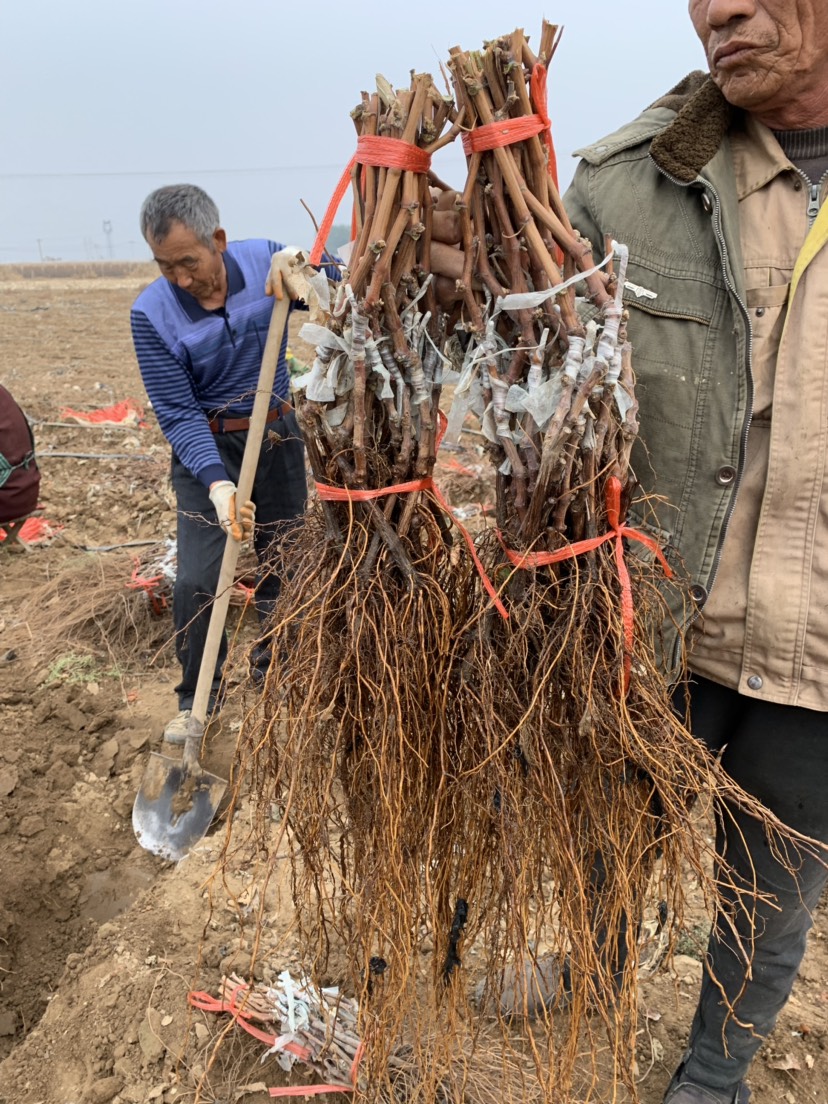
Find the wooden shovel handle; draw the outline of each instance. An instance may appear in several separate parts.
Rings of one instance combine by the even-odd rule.
[[[277,365],[290,307],[290,299],[285,295],[283,299],[275,299],[270,321],[257,386],[237,487],[237,505],[248,501],[252,493],[267,417],[270,407]],[[224,629],[241,545],[228,534],[199,671],[192,710],[192,717],[202,731],[205,724],[215,666]]]

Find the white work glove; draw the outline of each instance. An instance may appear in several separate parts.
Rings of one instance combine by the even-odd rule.
[[[235,484],[228,480],[213,482],[209,489],[209,496],[217,512],[219,524],[239,543],[252,537],[255,515],[255,504],[250,500],[237,509],[237,489]]]
[[[326,315],[330,310],[330,291],[326,273],[313,268],[307,261],[307,254],[296,247],[287,247],[273,254],[269,272],[265,286],[265,292],[268,296],[274,295],[277,300],[282,300],[286,294],[292,300],[301,299],[309,306],[311,322],[321,312]]]
[[[300,293],[291,280],[295,278],[297,267],[297,258],[302,257],[300,264],[304,264],[304,254],[294,247],[289,247],[273,254],[270,267],[265,286],[265,294],[269,296],[273,295],[278,300],[283,300],[286,292],[291,301],[300,297]]]

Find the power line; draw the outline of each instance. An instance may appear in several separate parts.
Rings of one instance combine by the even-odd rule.
[[[53,179],[162,176],[215,175],[250,174],[262,174],[294,171],[333,170],[342,169],[342,162],[331,164],[263,167],[255,168],[164,170],[135,170],[94,172],[0,173],[0,179]]]
[[[342,171],[344,161],[334,163],[245,168],[224,168],[157,170],[131,170],[96,172],[40,172],[0,173],[0,179],[9,180],[87,178],[113,178],[158,176],[167,177],[184,177],[198,175],[244,175],[267,174],[302,171]]]

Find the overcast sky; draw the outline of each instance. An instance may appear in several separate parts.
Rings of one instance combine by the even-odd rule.
[[[563,185],[572,177],[572,150],[615,129],[705,60],[688,19],[686,0],[558,0],[545,6],[530,0],[519,3],[377,0],[197,0],[4,0],[0,14],[0,261],[149,257],[136,223],[144,195],[162,183],[197,182],[215,197],[230,238],[265,236],[291,244],[308,245],[314,235],[300,198],[321,218],[336,180],[354,150],[355,133],[349,112],[380,71],[396,86],[407,87],[410,69],[435,74],[454,44],[470,50],[521,25],[536,44],[543,16],[564,25],[563,39],[550,69],[550,108]],[[447,180],[462,187],[464,164],[459,145],[434,165]],[[339,221],[350,218],[344,206]]]

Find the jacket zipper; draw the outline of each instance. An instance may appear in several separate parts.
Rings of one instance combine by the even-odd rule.
[[[818,183],[812,183],[809,177],[798,168],[793,168],[799,178],[803,180],[808,190],[808,205],[807,209],[808,229],[810,231],[819,213],[821,206],[821,193],[823,185],[828,177],[828,172],[824,174]]]
[[[809,201],[807,212],[808,218],[808,228],[811,229],[815,221],[820,209],[820,184],[810,184]]]
[[[747,439],[753,417],[754,385],[752,370],[752,351],[753,331],[747,307],[729,277],[727,263],[728,257],[727,246],[721,227],[721,205],[718,193],[709,183],[699,176],[691,183],[699,185],[713,197],[714,205],[711,216],[720,252],[723,274],[726,287],[740,308],[747,326],[748,337],[746,355],[748,393],[747,412],[740,439],[740,450],[735,483],[720,535],[708,581],[707,592],[712,588],[718,572],[722,551],[744,472]],[[702,607],[697,607],[684,623],[681,631],[686,632],[700,616]],[[662,175],[679,187],[689,188],[692,184],[679,181],[654,162]],[[678,665],[682,640],[680,635],[674,648],[673,667]]]

